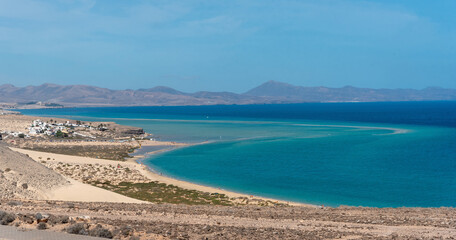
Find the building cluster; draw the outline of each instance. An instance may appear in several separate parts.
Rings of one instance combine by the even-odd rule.
[[[44,122],[39,119],[32,121],[31,127],[27,127],[26,132],[9,132],[7,131],[0,133],[5,139],[7,135],[8,136],[24,138],[28,138],[34,136],[55,136],[59,137],[78,136],[86,138],[97,138],[88,134],[84,134],[73,131],[76,128],[87,130],[93,130],[94,128],[88,125],[77,123],[77,124],[67,121],[64,123],[50,122]]]
[[[67,127],[62,124],[51,124],[43,122],[42,121],[38,119],[39,120],[34,120],[31,126],[32,127],[28,127],[28,133],[29,135],[33,135],[44,134],[49,136],[54,135],[55,135],[57,131],[59,131],[64,132],[68,134],[69,133],[67,129]]]

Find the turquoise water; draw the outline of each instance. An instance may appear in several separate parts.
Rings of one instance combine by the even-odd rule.
[[[335,206],[342,205],[387,207],[414,206],[427,207],[456,206],[456,131],[453,105],[449,106],[436,103],[426,103],[430,112],[410,110],[410,114],[403,114],[402,105],[396,106],[405,118],[393,112],[385,113],[385,108],[373,107],[362,109],[347,105],[345,113],[342,109],[334,116],[333,106],[321,120],[313,118],[273,118],[274,115],[253,116],[220,116],[213,111],[222,112],[225,106],[210,108],[181,107],[177,108],[116,108],[45,110],[26,110],[26,114],[73,117],[82,120],[110,120],[122,124],[142,127],[148,132],[154,133],[158,139],[185,142],[199,142],[208,141],[210,143],[174,150],[148,158],[143,162],[157,171],[179,179],[249,194],[300,202]],[[320,110],[328,105],[314,105],[310,106],[297,107],[297,112],[315,111],[315,106]],[[255,107],[250,106],[248,113],[254,111]],[[411,104],[407,109],[419,106]],[[228,105],[227,112],[234,110]],[[435,115],[440,106],[440,115]]]

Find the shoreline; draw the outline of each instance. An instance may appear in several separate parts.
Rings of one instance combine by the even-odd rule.
[[[217,141],[207,141],[195,143],[186,143],[169,141],[151,140],[135,140],[139,145],[135,152],[148,146],[162,146],[165,148],[152,151],[146,151],[138,155],[125,159],[126,162],[130,162],[136,165],[136,169],[141,172],[141,174],[153,181],[156,181],[170,185],[174,185],[181,188],[191,190],[195,190],[203,192],[223,194],[231,198],[244,198],[250,200],[258,199],[275,203],[286,204],[293,206],[300,206],[319,207],[324,205],[319,205],[307,203],[290,201],[273,198],[258,196],[260,195],[253,195],[246,193],[237,192],[234,190],[227,190],[220,187],[203,185],[203,184],[196,183],[186,180],[182,180],[177,177],[164,175],[153,168],[148,166],[143,163],[145,159],[164,152],[173,151],[181,148],[213,143]],[[379,129],[392,131],[392,133],[386,133],[389,134],[395,134],[408,133],[408,129],[366,126],[344,125],[328,125],[324,124],[320,125],[314,124],[293,124],[291,125],[304,126],[324,126],[342,128],[373,129]],[[112,164],[117,164],[117,161],[109,160],[105,161],[111,161]],[[71,158],[77,156],[67,155],[63,154],[63,155]],[[92,158],[92,161],[99,160],[105,160]],[[46,152],[39,152],[45,155]],[[38,116],[29,116],[33,118]],[[111,143],[105,143],[109,145]]]
[[[265,197],[260,196],[256,195],[251,195],[238,192],[215,187],[200,184],[182,180],[169,176],[163,175],[154,169],[142,163],[143,160],[154,155],[175,150],[180,149],[186,147],[190,147],[200,145],[213,143],[215,141],[205,141],[205,142],[190,144],[182,144],[179,146],[169,149],[164,149],[145,153],[144,155],[138,155],[125,161],[130,162],[137,164],[140,168],[142,173],[149,178],[155,181],[168,184],[177,186],[186,189],[195,190],[205,192],[224,194],[230,198],[245,197],[249,199],[260,199],[265,201],[269,201],[283,204],[287,204],[291,206],[319,207],[319,205],[289,201]]]
[[[138,167],[136,169],[152,181],[156,181],[170,185],[174,185],[181,188],[191,190],[195,190],[203,192],[223,194],[231,198],[245,198],[251,200],[260,199],[258,200],[269,201],[274,203],[287,204],[293,206],[298,206],[319,207],[325,205],[320,205],[298,202],[284,200],[237,192],[232,190],[227,190],[220,187],[209,186],[179,179],[178,177],[168,176],[161,173],[143,163],[145,159],[164,152],[173,151],[185,147],[214,143],[215,141],[207,141],[196,143],[187,143],[168,141],[152,140],[136,140],[140,147],[135,150],[135,152],[147,146],[167,146],[167,148],[142,153],[131,158],[126,158],[124,162],[129,162],[134,164]],[[323,126],[341,128],[375,129],[379,129],[393,131],[386,134],[397,134],[406,133],[410,130],[405,129],[380,127],[345,125],[329,125],[325,124],[321,125],[313,124],[297,124],[287,123],[298,126]],[[107,160],[112,162],[112,164],[117,164],[117,161]],[[97,160],[106,160],[104,159],[98,159],[92,158],[92,161]],[[72,155],[67,155],[63,154],[64,156],[73,157]],[[25,116],[36,117],[36,116],[25,115]],[[48,152],[39,152],[44,154]],[[174,120],[177,121],[185,121],[183,120]]]
[[[268,202],[274,204],[286,204],[292,206],[304,206],[317,207],[317,205],[308,204],[252,195],[227,190],[217,187],[208,186],[181,180],[168,176],[163,176],[158,172],[142,163],[141,160],[151,155],[196,145],[213,143],[215,141],[209,141],[194,143],[186,143],[170,141],[148,140],[138,140],[131,142],[138,147],[135,152],[148,146],[153,147],[161,146],[165,149],[159,149],[151,152],[147,151],[131,158],[124,158],[124,161],[109,160],[102,157],[85,156],[62,152],[50,152],[24,148],[17,146],[9,146],[14,151],[28,155],[34,160],[39,163],[45,165],[45,158],[50,163],[56,163],[60,162],[72,164],[94,164],[98,163],[104,165],[123,165],[128,168],[136,169],[142,175],[151,181],[155,181],[169,185],[173,185],[188,190],[195,190],[200,192],[212,194],[212,193],[223,194],[233,200],[242,204],[245,202],[254,204],[256,202]],[[127,197],[105,189],[95,187],[91,185],[64,176],[68,181],[73,183],[71,188],[59,189],[59,193],[55,193],[54,189],[45,194],[47,198],[53,198],[56,200],[97,201],[121,201],[122,199],[127,202],[136,201],[136,199],[126,199]],[[36,118],[45,118],[36,116],[22,115],[20,120],[11,119],[16,125],[18,131],[29,125],[28,121],[32,121]],[[83,141],[71,142],[54,142],[51,140],[49,144],[61,146],[65,148],[66,145],[76,146],[93,145],[92,141],[90,144]],[[95,143],[115,147],[119,144],[106,141],[102,141],[101,143]],[[73,192],[79,192],[83,189],[92,194],[83,194],[79,196]],[[67,119],[53,118],[62,121],[77,121],[72,119]],[[129,127],[112,122],[117,127]],[[49,117],[45,117],[46,120],[53,119]]]
[[[243,197],[252,200],[258,199],[264,201],[268,201],[281,204],[286,204],[292,206],[313,207],[315,208],[319,206],[314,205],[269,198],[253,195],[244,194],[208,186],[206,186],[161,175],[152,171],[145,165],[137,162],[138,158],[136,157],[128,159],[125,161],[118,161],[68,155],[29,150],[17,148],[9,148],[15,151],[29,156],[34,160],[39,162],[43,159],[56,159],[50,161],[77,164],[89,164],[112,165],[121,165],[139,171],[142,175],[146,177],[151,181],[158,181],[158,182],[179,187],[190,190],[194,190],[202,192],[224,194],[230,198],[234,198]],[[146,202],[128,197],[123,195],[71,179],[66,177],[73,184],[70,186],[62,187],[51,191],[46,194],[47,200],[80,201],[83,202],[108,202],[143,203],[154,204],[150,202]],[[87,193],[81,195],[81,191]]]

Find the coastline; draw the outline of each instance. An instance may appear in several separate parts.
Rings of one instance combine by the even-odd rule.
[[[256,199],[294,206],[319,207],[317,205],[288,201],[254,195],[250,195],[246,194],[215,187],[203,185],[186,181],[180,180],[169,176],[165,176],[160,174],[152,168],[149,167],[142,163],[142,160],[155,154],[171,151],[185,147],[189,147],[199,145],[213,143],[210,141],[192,144],[180,144],[180,147],[177,147],[170,149],[159,150],[147,153],[146,156],[140,155],[130,159],[127,159],[127,163],[128,162],[136,164],[141,173],[146,176],[152,180],[167,184],[174,185],[186,189],[195,190],[203,192],[208,192],[213,193],[224,194],[230,198],[237,198],[242,197],[250,199]]]
[[[300,206],[317,207],[317,205],[282,200],[246,194],[215,187],[207,186],[181,180],[168,176],[164,176],[143,164],[140,160],[148,156],[185,147],[211,143],[214,141],[208,141],[196,143],[183,143],[168,141],[146,140],[136,140],[130,144],[138,146],[135,152],[142,148],[150,146],[153,147],[162,146],[166,149],[159,149],[155,151],[143,153],[147,156],[138,155],[131,158],[127,158],[123,161],[109,160],[103,157],[85,156],[63,152],[53,152],[43,151],[36,149],[21,148],[20,146],[10,146],[11,150],[28,155],[37,162],[44,165],[51,163],[77,164],[97,164],[114,166],[119,164],[127,168],[135,169],[142,175],[151,181],[155,181],[169,185],[173,185],[188,190],[194,190],[205,193],[214,194],[223,194],[241,204],[247,203],[248,204],[253,203],[268,202],[272,204],[284,204],[292,206]],[[102,201],[111,202],[134,202],[138,203],[143,201],[135,199],[98,187],[64,176],[71,185],[57,190],[53,189],[46,193],[46,198],[56,200],[71,200],[87,202],[98,202]],[[18,132],[29,124],[29,122],[37,118],[48,120],[53,119],[50,117],[42,117],[27,115],[21,115],[19,120],[9,117],[3,124],[7,130],[13,126]],[[88,143],[84,141],[64,142],[66,141],[56,142],[51,141],[46,145],[53,146],[61,146],[70,149],[75,146],[96,145],[110,146],[116,148],[123,144],[106,141]],[[117,128],[128,128],[128,126],[121,125],[114,123]],[[76,121],[71,119],[67,119],[53,118],[60,121]],[[75,192],[84,192],[84,194],[75,194]]]
[[[88,164],[111,165],[118,165],[139,171],[142,175],[146,177],[151,181],[156,181],[186,189],[212,193],[224,194],[230,198],[247,198],[250,200],[257,200],[268,201],[281,204],[286,204],[291,206],[318,207],[318,206],[309,204],[294,202],[244,194],[208,186],[206,186],[161,175],[153,171],[143,164],[138,162],[140,156],[132,158],[122,162],[110,160],[51,153],[15,148],[11,148],[12,150],[29,156],[34,160],[39,162],[43,159],[56,159],[50,161],[74,164]],[[72,184],[69,186],[54,189],[48,193],[46,197],[50,200],[76,201],[87,202],[114,202],[137,203],[150,203],[128,197],[100,188],[71,179],[67,178]],[[181,146],[191,146],[189,145],[178,144]],[[172,144],[170,141],[166,143]]]
[[[208,141],[196,143],[182,143],[169,141],[149,140],[137,140],[139,147],[134,151],[136,152],[141,149],[148,146],[167,146],[167,148],[157,150],[149,152],[145,152],[130,158],[124,159],[128,162],[134,164],[134,168],[152,181],[173,185],[188,190],[194,190],[202,192],[223,194],[231,198],[244,198],[250,200],[257,200],[268,201],[274,203],[285,204],[293,206],[297,206],[320,207],[320,205],[283,200],[242,193],[217,187],[204,185],[183,180],[181,180],[175,177],[163,175],[154,169],[142,163],[142,160],[153,155],[165,152],[179,149],[183,147],[189,147],[197,145],[208,144],[215,142],[213,141]],[[405,129],[381,127],[360,126],[350,125],[332,125],[326,124],[322,125],[310,124],[294,124],[292,125],[309,126],[323,126],[345,128],[372,129],[380,129],[392,131],[392,133],[386,133],[389,134],[397,134],[406,133],[410,130]],[[116,164],[120,162],[96,158],[89,158],[91,163],[97,163],[101,160],[110,162],[112,164]],[[56,154],[56,156],[72,158],[76,156],[61,154]],[[44,154],[50,154],[46,152],[35,151]],[[111,145],[111,143],[102,143],[107,145]],[[60,145],[66,143],[54,143]],[[34,117],[36,116],[23,115],[30,117]],[[81,145],[86,143],[77,143]],[[184,120],[176,120],[180,122]],[[53,155],[49,158],[54,158]],[[99,199],[94,200],[98,201]]]
[[[99,230],[100,226],[106,231],[111,231],[118,239],[126,237],[120,229],[129,229],[128,234],[136,239],[176,239],[182,237],[194,239],[211,238],[222,236],[231,239],[268,239],[272,237],[279,239],[368,239],[451,238],[455,235],[455,223],[452,218],[455,214],[455,208],[449,207],[359,207],[355,206],[323,207],[316,205],[280,201],[291,205],[272,204],[268,201],[266,205],[253,201],[238,205],[235,199],[234,205],[210,204],[195,205],[184,202],[164,201],[142,201],[138,198],[117,189],[106,188],[99,185],[96,181],[110,181],[117,186],[147,186],[140,190],[160,192],[156,186],[160,185],[169,190],[178,189],[174,184],[191,189],[207,189],[211,192],[225,193],[230,196],[245,196],[250,199],[248,195],[195,184],[154,173],[146,165],[136,162],[142,158],[138,154],[157,154],[167,151],[195,145],[170,142],[150,141],[143,141],[141,145],[135,140],[136,144],[144,147],[134,158],[129,158],[125,161],[118,161],[84,155],[76,156],[71,152],[60,154],[38,150],[13,149],[28,155],[33,159],[23,156],[28,164],[23,164],[18,154],[0,144],[6,154],[0,156],[15,156],[13,161],[18,163],[17,173],[23,172],[20,168],[30,165],[35,165],[30,175],[34,177],[38,173],[57,173],[63,175],[59,180],[64,186],[57,185],[44,191],[40,198],[14,198],[0,199],[1,210],[11,216],[15,216],[16,220],[10,224],[12,231],[19,233],[37,228],[39,214],[66,218],[85,225],[88,230]],[[75,224],[63,222],[48,224],[47,230],[36,233],[64,232]],[[147,183],[143,175],[153,177],[161,181]],[[36,161],[45,166],[46,171],[37,171]],[[186,191],[201,195],[208,194],[191,190]],[[83,179],[87,176],[94,176],[90,182]],[[118,184],[122,181],[133,183],[133,185]],[[62,144],[61,148],[68,149],[67,145]],[[266,200],[276,200],[254,196]],[[185,191],[179,190],[179,196]],[[39,180],[34,182],[50,182]],[[169,199],[178,196],[174,194]]]

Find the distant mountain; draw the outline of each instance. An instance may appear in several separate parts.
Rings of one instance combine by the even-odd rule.
[[[261,85],[248,91],[244,95],[268,98],[280,99],[286,102],[362,102],[385,101],[421,101],[444,100],[456,100],[456,89],[447,89],[435,87],[431,88],[426,88],[422,90],[408,89],[380,89],[358,88],[350,86],[346,86],[341,88],[315,87],[308,87],[296,86],[285,83],[274,81],[269,81]]]
[[[150,92],[154,92],[158,93],[158,92],[170,94],[179,95],[188,95],[185,93],[181,92],[169,87],[162,86],[158,86],[153,88],[147,89],[140,89],[137,91]]]
[[[245,95],[262,96],[284,97],[292,95],[295,96],[301,95],[303,94],[302,89],[305,89],[302,87],[300,87],[285,83],[274,81],[268,81],[257,87],[252,89],[244,94],[247,94]]]
[[[316,87],[303,87],[275,81],[269,81],[243,94],[239,94],[228,92],[210,92],[204,91],[193,93],[186,93],[168,87],[160,86],[148,89],[130,90],[112,90],[104,88],[82,85],[71,85],[67,86],[54,84],[45,84],[38,86],[16,87],[10,84],[0,85],[0,102],[9,103],[19,103],[40,102],[61,104],[65,106],[138,106],[203,105],[226,104],[254,104],[277,103],[324,102],[344,102],[403,101],[450,100],[456,100],[456,90],[433,87],[420,90],[410,89],[379,89],[359,88],[348,86],[340,88]]]
[[[112,90],[104,88],[82,85],[71,85],[67,86],[52,84],[45,84],[38,86],[16,87],[10,84],[0,85],[0,102],[13,103],[44,102],[61,104],[65,106],[141,106],[172,105],[203,105],[226,104],[240,104],[269,103],[270,101],[261,97],[250,96],[224,92],[220,93],[208,92],[186,93],[167,87],[156,87],[148,89],[130,90]]]

